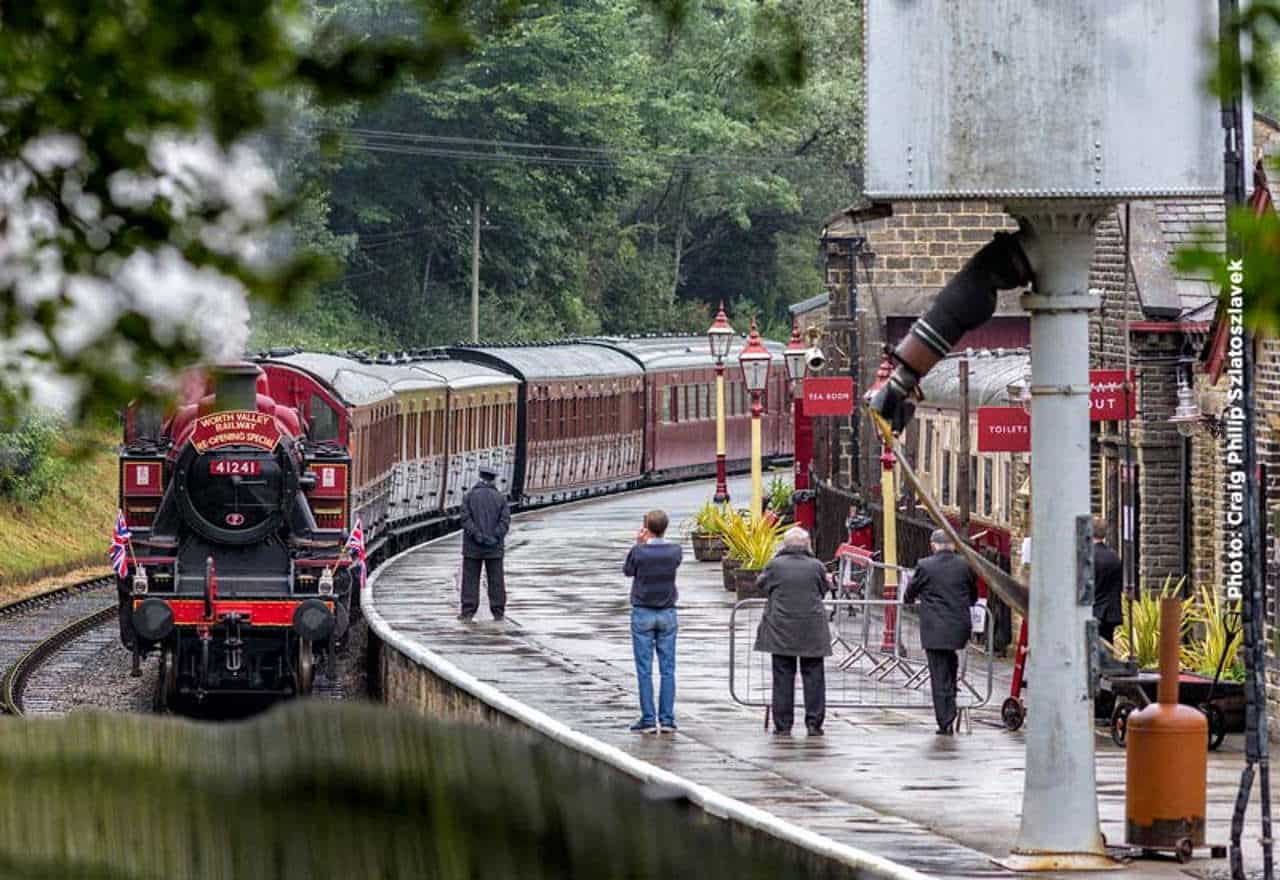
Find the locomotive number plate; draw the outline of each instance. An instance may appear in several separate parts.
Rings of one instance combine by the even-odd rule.
[[[231,476],[236,475],[253,476],[261,474],[261,461],[255,460],[217,459],[210,462],[208,471],[212,475],[226,475]]]

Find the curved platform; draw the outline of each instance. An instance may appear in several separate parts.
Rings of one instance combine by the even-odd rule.
[[[680,575],[677,718],[679,733],[659,736],[632,734],[626,728],[638,715],[629,630],[628,582],[620,566],[645,510],[660,506],[671,514],[672,533],[713,490],[706,482],[647,490],[522,514],[514,519],[507,555],[508,618],[499,624],[489,620],[483,596],[476,623],[457,621],[458,534],[450,535],[401,554],[378,568],[364,597],[365,614],[383,646],[377,670],[388,701],[414,705],[427,712],[528,728],[607,766],[682,795],[704,810],[877,877],[1006,875],[991,859],[1006,856],[1016,837],[1022,791],[1023,737],[1000,729],[998,685],[994,708],[978,713],[971,736],[937,737],[929,710],[918,708],[829,710],[825,737],[771,737],[763,728],[763,710],[736,705],[728,693],[728,620],[735,596],[723,589],[719,564],[695,563],[688,547]],[[1123,839],[1124,752],[1100,745],[1098,759],[1103,830],[1111,840]],[[1226,834],[1217,795],[1238,772],[1238,755],[1211,762],[1211,824]],[[1144,876],[1171,876],[1179,866],[1143,862],[1131,868]],[[730,483],[735,500],[748,496],[746,481]]]

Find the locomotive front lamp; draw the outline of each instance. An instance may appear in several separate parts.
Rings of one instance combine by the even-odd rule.
[[[714,500],[717,504],[723,504],[729,500],[726,463],[725,396],[724,361],[731,347],[734,331],[727,318],[721,301],[719,309],[707,333],[710,350],[715,360],[716,393],[716,489]]]
[[[723,301],[721,301],[718,311],[707,333],[711,355],[720,363],[727,356],[732,343],[734,331],[723,308]]]
[[[134,595],[146,595],[149,590],[149,583],[145,568],[137,565],[136,570],[132,583],[132,590]]]
[[[790,339],[785,348],[783,356],[789,379],[794,383],[800,382],[805,377],[808,350],[801,337],[797,323],[794,322]]]
[[[326,567],[323,571],[318,582],[318,591],[321,595],[332,596],[334,591],[334,577],[332,568]]]

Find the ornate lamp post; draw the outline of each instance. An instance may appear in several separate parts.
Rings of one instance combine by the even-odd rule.
[[[815,519],[809,476],[812,457],[812,427],[810,419],[805,415],[803,401],[803,383],[809,351],[802,340],[797,323],[793,320],[792,334],[784,352],[784,359],[793,394],[794,458],[794,482],[795,516],[797,524],[809,531],[813,530]]]
[[[768,376],[772,357],[770,352],[763,346],[753,317],[747,343],[738,358],[746,386],[751,395],[751,460],[752,494],[750,510],[752,517],[758,519],[762,512],[762,447],[761,424],[762,409],[761,396],[767,386]]]
[[[725,394],[724,359],[728,354],[734,334],[733,329],[728,320],[721,301],[719,309],[707,334],[711,353],[716,362],[716,490],[714,499],[717,504],[726,502],[730,499],[727,487],[726,465]]]

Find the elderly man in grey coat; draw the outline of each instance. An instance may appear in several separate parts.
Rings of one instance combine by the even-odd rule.
[[[793,723],[797,659],[803,684],[806,729],[811,736],[822,736],[825,716],[825,681],[824,658],[832,654],[830,632],[823,597],[827,589],[826,568],[811,553],[809,535],[803,528],[793,527],[784,534],[782,547],[757,579],[757,586],[767,594],[767,604],[757,632],[755,650],[772,654],[772,710],[775,734],[789,734]]]
[[[903,599],[905,604],[919,603],[919,625],[922,648],[926,651],[938,735],[952,735],[957,714],[957,679],[959,660],[957,652],[966,648],[970,636],[972,623],[970,609],[978,600],[976,579],[967,562],[959,555],[945,531],[938,529],[931,534],[932,555],[919,560]]]

